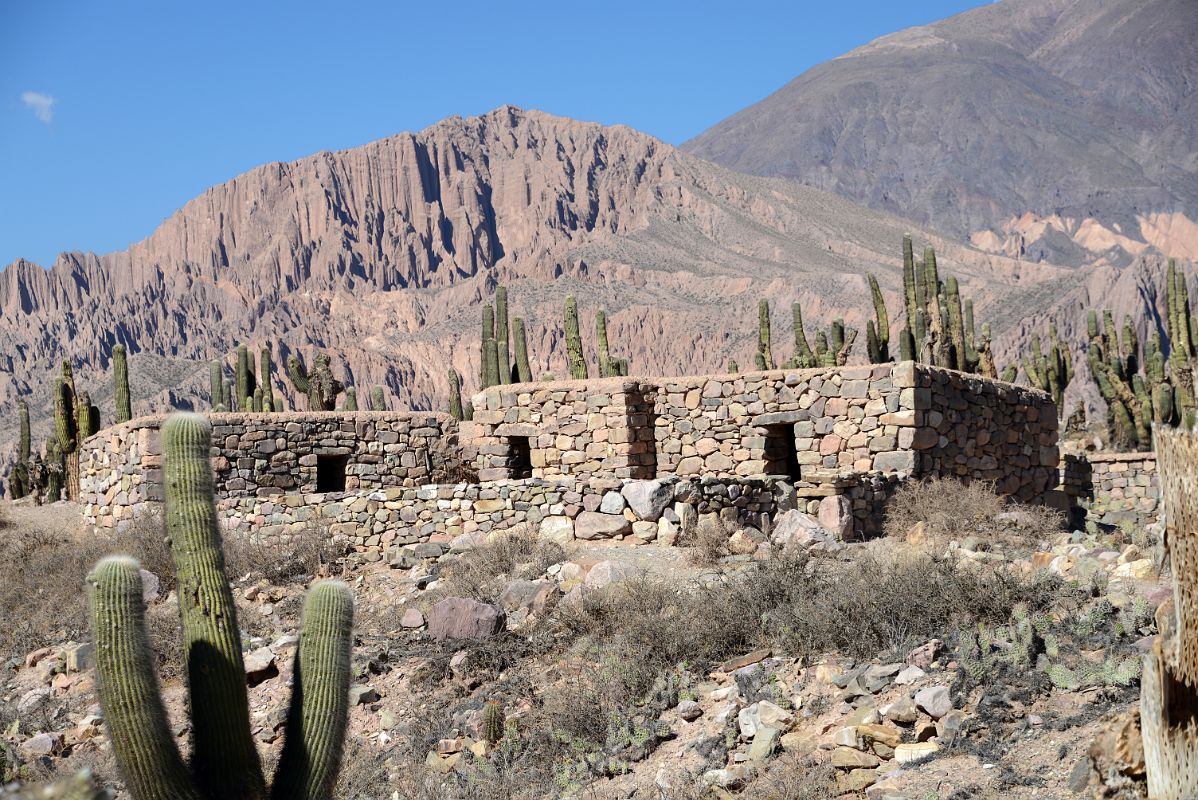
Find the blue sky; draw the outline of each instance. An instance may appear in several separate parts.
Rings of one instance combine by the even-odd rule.
[[[147,236],[172,212],[205,189],[262,163],[346,148],[406,130],[418,130],[446,116],[479,114],[506,103],[604,123],[623,123],[678,144],[779,87],[808,68],[888,32],[946,17],[983,3],[978,0],[862,0],[770,2],[654,2],[554,3],[529,0],[517,3],[308,2],[129,2],[125,0],[0,0],[0,266],[22,256],[48,266],[60,250],[118,250]]]

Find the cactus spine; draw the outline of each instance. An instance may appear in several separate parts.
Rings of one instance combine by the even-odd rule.
[[[219,797],[265,800],[266,784],[251,734],[238,628],[232,594],[225,575],[213,500],[213,483],[208,459],[212,428],[202,416],[175,413],[163,427],[167,538],[178,579],[193,733],[193,755],[189,769],[177,751],[158,690],[144,626],[141,580],[137,562],[123,555],[102,560],[88,577],[96,649],[99,692],[116,757],[134,800],[196,800]],[[270,797],[329,800],[339,764],[347,719],[353,603],[348,587],[337,581],[316,582],[305,599],[286,737]]]
[[[459,421],[464,420],[464,410],[462,404],[460,385],[460,380],[457,371],[451,367],[448,370],[449,388],[449,414]]]
[[[572,379],[586,379],[589,375],[580,332],[576,297],[571,295],[566,298],[564,317],[564,322],[567,350],[568,370]]]
[[[532,376],[528,356],[525,323],[522,318],[516,317],[513,321],[515,352],[515,365],[517,380],[522,383],[531,382]]]
[[[509,340],[509,319],[507,290],[505,286],[500,285],[496,291],[496,355],[498,383],[503,384],[511,383],[511,368]]]
[[[118,344],[113,347],[112,355],[113,359],[115,394],[115,412],[114,421],[118,424],[129,421],[132,417],[128,368],[126,350],[123,345]]]

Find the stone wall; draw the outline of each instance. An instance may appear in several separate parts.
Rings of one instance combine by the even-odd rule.
[[[325,487],[347,491],[419,486],[445,479],[460,470],[456,422],[444,414],[383,412],[289,413],[215,413],[208,416],[213,425],[212,460],[217,495],[221,499],[311,493]],[[104,430],[82,443],[80,453],[80,498],[90,524],[109,529],[134,516],[142,504],[162,500],[161,416],[139,418]]]
[[[654,379],[630,378],[493,387],[474,396],[479,476],[486,480],[525,476],[550,479],[567,474],[581,479],[671,476],[756,477],[774,475],[802,482],[876,473],[916,476],[943,474],[994,481],[1001,491],[1024,500],[1037,500],[1056,485],[1058,464],[1056,410],[1046,393],[909,362],[871,366],[768,371],[734,375]],[[527,460],[518,454],[527,445]]]
[[[1159,520],[1159,484],[1155,452],[1132,452],[1128,453],[1090,453],[1082,455],[1066,455],[1061,464],[1061,483],[1064,493],[1071,498],[1076,514],[1074,522],[1080,524],[1087,519],[1110,525],[1133,525],[1141,528]]]

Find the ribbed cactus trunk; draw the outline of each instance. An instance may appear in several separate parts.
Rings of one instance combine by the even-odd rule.
[[[262,410],[267,411],[277,410],[277,404],[273,390],[274,386],[273,379],[273,360],[270,345],[263,345],[260,352],[260,369],[259,384],[263,391]]]
[[[72,500],[78,497],[79,487],[78,429],[77,400],[75,393],[73,376],[69,362],[63,362],[63,376],[57,381],[55,395],[55,419],[58,447],[64,466],[64,487],[66,499]]]
[[[337,396],[345,390],[343,383],[333,377],[330,358],[327,354],[318,352],[314,358],[312,371],[307,370],[297,355],[290,355],[287,360],[287,372],[297,391],[308,396],[309,410],[318,411],[332,411],[336,409]]]
[[[571,378],[576,379],[588,379],[588,370],[581,337],[576,298],[571,294],[566,300],[564,318],[564,322],[567,350],[568,367]]]
[[[497,368],[498,383],[507,384],[511,382],[511,368],[509,338],[509,317],[507,288],[501,285],[496,289],[496,332]]]
[[[522,318],[517,317],[513,320],[515,349],[515,364],[517,379],[521,384],[533,381],[527,349],[527,341],[525,323]]]
[[[112,350],[115,397],[115,411],[114,422],[118,424],[129,421],[132,417],[128,367],[126,352],[124,345],[116,344]]]
[[[464,413],[461,396],[460,379],[458,373],[453,367],[448,368],[449,390],[449,413],[455,420],[462,421],[464,418]]]
[[[240,402],[244,403],[245,398],[251,397],[253,393],[253,380],[251,374],[251,361],[247,346],[243,344],[239,346],[237,350],[236,383],[237,397]]]
[[[494,308],[489,304],[484,304],[482,312],[482,334],[480,354],[480,385],[485,388],[499,384],[499,365],[498,343],[495,337],[495,317]]]
[[[99,692],[116,759],[134,800],[264,799],[268,793],[251,732],[239,633],[232,594],[225,573],[216,520],[209,458],[211,427],[205,418],[189,414],[175,414],[163,425],[166,531],[178,583],[192,726],[193,755],[189,767],[181,758],[159,694],[152,655],[145,632],[141,578],[137,562],[125,556],[106,558],[90,573],[88,584],[96,642]],[[347,721],[353,605],[348,586],[335,580],[314,583],[305,600],[293,676],[286,737],[270,795],[274,800],[330,800],[339,765]]]
[[[374,385],[372,389],[370,398],[371,410],[376,411],[383,411],[387,410],[386,405],[384,388],[380,385]]]
[[[867,278],[871,293],[875,314],[873,346],[867,348],[871,363],[884,363],[891,360],[890,351],[890,328],[889,315],[881,289],[876,277],[871,274]],[[867,344],[869,338],[867,325]]]
[[[916,310],[922,307],[917,294],[917,283],[912,238],[910,234],[904,234],[902,244],[904,298],[907,328],[914,332],[914,323]]]
[[[945,298],[948,314],[949,339],[951,343],[951,348],[948,352],[948,363],[944,366],[963,371],[967,371],[966,357],[967,353],[964,320],[958,282],[955,276],[949,276],[946,281]]]
[[[18,499],[29,494],[31,490],[31,475],[30,471],[31,453],[31,435],[29,414],[27,402],[22,398],[18,398],[19,434],[17,460],[12,472],[12,489],[11,494],[14,499]]]
[[[346,388],[345,393],[345,398],[341,409],[346,412],[353,412],[358,410],[356,392],[355,387],[351,386]]]
[[[608,342],[605,311],[601,309],[596,313],[596,325],[599,367],[599,378],[610,377],[614,375]]]
[[[761,370],[774,370],[776,366],[772,353],[772,341],[770,311],[769,305],[766,299],[759,300],[758,315],[759,331],[756,355],[756,366]]]
[[[1161,499],[1165,529],[1164,542],[1172,564],[1174,597],[1157,612],[1162,630],[1145,657],[1141,685],[1141,726],[1149,796],[1153,800],[1187,800],[1198,786],[1198,477],[1198,435],[1161,427],[1155,431],[1155,447],[1160,467]]]
[[[812,350],[806,337],[800,304],[796,302],[792,304],[792,325],[795,343],[795,354],[794,358],[795,366],[802,368],[809,368],[817,365],[817,359],[815,354]]]
[[[210,362],[209,370],[210,372],[210,404],[213,411],[222,411],[227,410],[223,392],[224,384],[222,364],[218,361],[214,360]]]
[[[926,340],[932,352],[934,363],[938,366],[945,366],[945,349],[948,343],[945,333],[940,285],[935,253],[933,248],[927,247],[924,254],[923,268],[924,274],[924,293],[926,297],[925,312]]]

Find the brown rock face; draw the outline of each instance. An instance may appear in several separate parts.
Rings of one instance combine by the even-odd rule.
[[[334,373],[366,398],[368,385],[384,385],[390,407],[445,408],[450,364],[464,374],[466,394],[477,388],[479,310],[500,281],[510,287],[513,315],[526,318],[533,376],[566,374],[561,318],[566,293],[578,295],[586,349],[595,375],[594,311],[606,307],[612,352],[629,358],[633,374],[704,374],[722,370],[730,357],[751,368],[758,297],[774,303],[775,354],[780,362],[790,355],[789,304],[801,300],[810,326],[841,317],[862,328],[869,306],[865,272],[876,272],[891,303],[892,327],[901,326],[900,240],[908,223],[811,188],[729,172],[625,127],[607,127],[506,107],[477,118],[450,118],[419,133],[399,135],[355,149],[260,167],[204,193],[171,216],[148,239],[107,256],[65,252],[49,270],[20,260],[0,273],[0,431],[10,441],[16,431],[15,397],[29,396],[37,442],[48,433],[49,392],[59,359],[69,358],[108,422],[112,419],[111,347],[123,342],[129,351],[135,415],[177,407],[209,408],[207,360],[221,357],[230,368],[237,343],[274,345],[275,390],[292,410],[305,407],[281,373],[288,353],[301,352],[309,364],[316,346],[332,354]],[[1085,284],[1087,302],[1109,279],[986,253],[916,229],[916,241],[936,245],[942,270],[958,274],[985,319],[1001,334],[1035,311],[1043,313]]]

